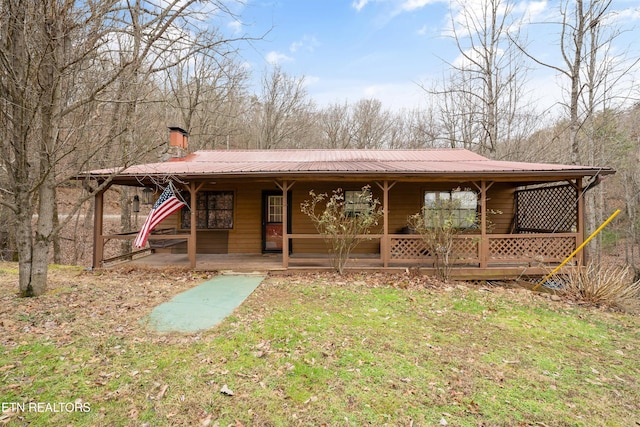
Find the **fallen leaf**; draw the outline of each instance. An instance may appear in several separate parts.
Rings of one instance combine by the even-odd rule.
[[[204,427],[206,427],[210,425],[212,421],[213,416],[212,414],[208,414],[207,417],[201,420],[200,421],[200,425]]]
[[[157,396],[157,400],[161,400],[164,396],[169,386],[165,384],[160,391]]]
[[[232,390],[228,388],[227,384],[224,384],[221,389],[220,391],[221,393],[229,396],[233,396],[234,394]]]

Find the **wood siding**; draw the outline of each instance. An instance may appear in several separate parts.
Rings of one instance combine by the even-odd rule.
[[[206,254],[236,253],[241,254],[258,254],[262,252],[262,191],[280,191],[274,183],[265,182],[261,183],[227,184],[222,182],[212,186],[206,186],[200,191],[234,191],[234,221],[232,230],[198,230],[197,241],[197,253]],[[389,234],[401,234],[407,225],[407,217],[421,210],[424,191],[445,191],[457,188],[477,190],[473,183],[431,183],[397,182],[389,191]],[[317,234],[315,227],[309,218],[300,211],[300,203],[310,199],[309,192],[332,194],[333,190],[337,188],[359,191],[367,183],[359,182],[349,183],[337,182],[298,182],[292,187],[291,214],[291,233],[296,234]],[[487,196],[487,208],[490,213],[489,218],[492,225],[489,232],[495,234],[510,234],[514,210],[513,195],[515,188],[507,183],[496,183],[489,188]],[[292,242],[292,254],[326,254],[328,250],[327,244],[321,239],[295,238]],[[354,252],[356,254],[375,254],[380,252],[380,240],[375,238],[361,242]],[[180,214],[174,214],[161,223],[161,228],[173,228],[185,232],[189,231],[180,228]],[[375,182],[370,182],[370,186],[374,196],[382,203],[383,195],[382,191]],[[186,253],[186,244],[182,243],[171,247],[173,253]],[[370,232],[374,234],[382,234],[382,219],[379,226]]]
[[[496,183],[489,188],[487,195],[487,200],[488,220],[490,225],[488,233],[493,234],[506,234],[511,233],[512,224],[515,210],[514,205],[514,198],[515,186],[505,183]]]
[[[336,188],[341,188],[345,191],[360,191],[366,183],[322,182],[313,183],[303,182],[296,183],[292,189],[292,234],[318,234],[311,220],[306,215],[301,212],[301,204],[306,200],[312,199],[309,193],[312,189],[317,194],[325,193],[330,196]],[[292,243],[294,254],[327,254],[329,248],[327,244],[321,239],[294,239]],[[363,240],[355,249],[352,253],[356,254],[379,253],[380,244],[378,239],[373,239],[369,240]],[[374,183],[370,184],[373,197],[379,199],[382,204],[382,192]],[[370,231],[373,234],[382,233],[382,219],[379,226]]]

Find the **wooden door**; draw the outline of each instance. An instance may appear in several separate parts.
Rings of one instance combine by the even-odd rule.
[[[269,191],[263,192],[263,206],[262,213],[263,217],[262,221],[263,227],[263,252],[282,252],[283,246],[283,225],[284,211],[283,196],[281,192]]]

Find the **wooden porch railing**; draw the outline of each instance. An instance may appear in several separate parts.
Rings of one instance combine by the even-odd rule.
[[[578,233],[563,233],[545,234],[487,234],[484,242],[480,234],[459,235],[454,237],[453,250],[453,261],[455,265],[480,268],[496,266],[513,266],[549,264],[560,263],[577,247]],[[429,251],[419,235],[403,234],[390,234],[386,237],[382,234],[360,235],[357,237],[368,240],[378,240],[380,244],[379,261],[385,265],[428,264],[433,263],[433,255]],[[294,241],[298,239],[322,239],[323,235],[313,234],[291,234],[287,237]]]
[[[487,266],[496,265],[514,265],[548,263],[558,263],[565,259],[577,246],[577,233],[558,233],[556,234],[494,234],[486,235],[486,242],[483,242],[480,235],[463,235],[455,236],[453,251],[455,264],[461,264],[481,266],[482,250],[486,251]],[[421,238],[416,235],[389,235],[390,263],[421,263],[430,262],[434,256],[429,252]]]
[[[162,248],[185,242],[188,244],[190,238],[190,234],[176,232],[176,230],[171,228],[166,229],[156,229],[147,238],[149,244],[148,248],[133,251],[129,253],[123,254],[108,258],[103,259],[99,262],[104,265],[114,261],[130,259],[137,254],[148,252],[158,248]],[[136,230],[135,232],[101,235],[101,243],[103,247],[109,240],[134,240],[137,236],[138,232]],[[101,252],[103,253],[104,248]]]

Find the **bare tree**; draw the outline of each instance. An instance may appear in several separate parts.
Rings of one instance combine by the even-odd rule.
[[[607,9],[611,4],[611,0],[605,1],[587,1],[587,10],[585,11],[585,2],[581,0],[561,2],[559,11],[562,17],[561,27],[560,48],[564,67],[545,64],[547,66],[554,69],[566,77],[569,81],[568,100],[565,105],[568,111],[569,123],[569,142],[571,150],[571,163],[576,164],[580,163],[580,144],[578,134],[585,117],[594,113],[586,111],[580,112],[580,101],[583,89],[583,83],[582,74],[586,65],[591,64],[590,55],[594,62],[598,51],[597,41],[593,39],[591,44],[587,38],[594,34],[594,29],[600,25],[601,20]],[[589,74],[593,79],[595,70],[591,68]],[[588,98],[594,99],[591,94]]]
[[[324,142],[324,147],[332,149],[342,149],[349,148],[352,143],[351,121],[349,117],[349,104],[345,102],[341,104],[335,103],[323,109],[319,114],[319,118],[322,135]]]
[[[352,109],[351,120],[352,123],[351,128],[352,134],[351,139],[353,144],[353,148],[364,149],[375,149],[388,147],[389,143],[389,133],[392,123],[391,113],[383,108],[381,101],[374,99],[361,99],[355,103]]]
[[[426,109],[413,109],[406,111],[401,111],[394,122],[392,130],[392,139],[389,148],[437,148],[439,145],[439,137],[442,132],[441,125],[433,108]]]
[[[448,63],[452,72],[444,79],[440,88],[430,89],[430,93],[437,95],[441,105],[443,125],[446,131],[445,140],[450,147],[474,148],[482,154],[495,156],[500,142],[515,137],[513,129],[518,126],[516,113],[525,99],[524,86],[527,72],[522,56],[512,41],[520,38],[521,18],[516,14],[512,0],[484,0],[476,2],[455,1],[451,2],[451,34],[460,55],[456,61]]]
[[[616,14],[612,9],[612,0],[564,0],[559,2],[558,10],[561,21],[546,23],[559,26],[559,48],[560,60],[556,63],[541,61],[520,44],[518,48],[536,63],[557,72],[568,83],[564,90],[565,98],[561,104],[566,113],[570,154],[570,161],[574,164],[585,163],[589,160],[581,157],[592,150],[593,145],[581,135],[593,134],[593,126],[589,123],[597,112],[618,107],[628,102],[633,86],[629,79],[640,60],[635,54],[630,56],[626,50],[613,55],[613,43],[625,32],[616,23]],[[579,148],[586,143],[585,150]]]
[[[564,93],[566,97],[562,103],[567,121],[568,139],[570,154],[569,161],[574,164],[609,164],[614,160],[609,155],[619,150],[612,150],[611,141],[619,140],[615,130],[607,124],[611,122],[610,112],[628,102],[633,86],[630,79],[633,70],[637,68],[640,59],[634,56],[629,57],[627,52],[618,49],[619,54],[614,54],[614,44],[624,31],[616,24],[616,13],[612,9],[612,0],[568,0],[559,2],[558,12],[561,19],[557,24],[560,29],[559,48],[560,60],[556,63],[544,62],[527,53],[536,63],[556,71],[567,83]],[[587,230],[594,230],[604,219],[604,196],[605,188],[602,184],[586,195],[587,211]],[[590,256],[601,252],[601,237],[599,235],[586,253]],[[600,120],[609,116],[609,120]]]
[[[271,71],[263,76],[262,85],[262,92],[259,99],[254,104],[254,111],[257,115],[257,123],[259,127],[257,147],[263,149],[288,148],[299,147],[310,124],[314,106],[304,86],[304,77],[300,78],[292,77],[283,72],[279,66],[275,66]]]
[[[116,0],[100,1],[44,0],[37,2],[22,0],[0,0],[0,50],[1,158],[3,174],[0,203],[12,212],[19,260],[19,291],[24,296],[39,296],[46,291],[49,247],[57,232],[70,217],[56,225],[55,219],[56,186],[85,169],[103,163],[123,168],[140,157],[139,147],[124,149],[109,144],[115,136],[127,133],[128,127],[119,127],[114,134],[109,135],[101,116],[123,101],[114,88],[126,78],[143,70],[149,76],[172,65],[161,61],[168,53],[183,52],[181,28],[195,29],[193,20],[199,17],[205,7],[214,8],[223,13],[228,10],[222,1],[140,1],[125,3]],[[113,40],[130,40],[126,52]],[[106,181],[95,184],[94,191],[101,191],[110,184]],[[114,163],[112,153],[119,150],[118,161]],[[176,61],[184,60],[186,53],[177,57]],[[34,227],[31,222],[35,213],[37,217]],[[99,130],[94,136],[90,128]],[[92,137],[79,140],[80,135]]]
[[[325,147],[346,149],[348,148],[369,149],[387,148],[391,146],[392,133],[398,129],[393,129],[395,118],[391,112],[383,108],[381,101],[374,99],[362,99],[352,104],[334,104],[327,107],[319,113],[321,130]]]
[[[240,118],[246,105],[244,92],[248,76],[247,70],[240,64],[233,50],[221,51],[208,50],[210,51],[199,51],[190,56],[189,60],[167,70],[165,83],[169,106],[166,112],[190,134],[190,146],[194,149],[230,148],[231,141],[240,131]],[[212,41],[221,39],[218,35],[208,33],[197,38],[209,37]]]
[[[458,148],[473,149],[479,138],[477,137],[478,125],[482,122],[478,117],[477,98],[471,86],[468,76],[463,73],[452,72],[448,79],[443,79],[443,87],[429,90],[429,92],[437,96],[437,103],[439,110],[441,127],[443,131],[441,138],[444,146],[451,148]]]
[[[640,169],[638,165],[640,161],[640,103],[636,105],[623,115],[619,122],[615,123],[620,125],[619,130],[624,129],[624,144],[621,144],[622,152],[618,157],[616,165],[621,191],[613,193],[624,195],[624,203],[627,220],[621,234],[627,237],[624,242],[626,264],[630,266],[634,273],[634,280],[640,279],[640,260],[638,260],[640,243]]]

